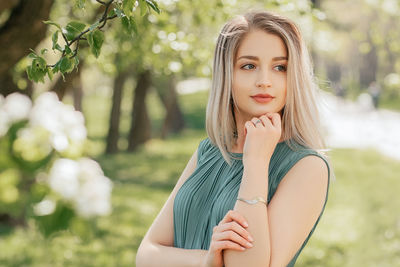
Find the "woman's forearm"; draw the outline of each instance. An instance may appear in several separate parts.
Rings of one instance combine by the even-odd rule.
[[[270,238],[268,218],[267,208],[262,202],[252,205],[238,201],[237,201],[234,209],[245,217],[249,225],[247,229],[253,238],[254,238],[253,247],[243,252],[228,250],[224,253],[225,266],[229,267],[242,266],[269,266],[270,256]],[[253,164],[255,165],[245,166],[238,196],[247,199],[251,199],[258,196],[268,199],[268,165],[259,168],[263,164]]]
[[[173,247],[147,243],[148,244],[141,244],[136,257],[136,267],[157,267],[161,266],[166,267],[200,267],[202,263],[206,256],[207,250],[193,249],[185,249]]]

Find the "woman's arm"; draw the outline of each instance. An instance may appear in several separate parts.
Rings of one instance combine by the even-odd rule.
[[[238,201],[233,209],[245,217],[249,225],[248,230],[254,239],[253,247],[242,252],[226,250],[224,254],[225,267],[247,266],[251,267],[266,266],[286,266],[290,261],[307,237],[321,212],[327,192],[328,170],[324,161],[316,156],[307,156],[296,163],[290,171],[285,175],[269,205],[265,209],[265,204],[259,203],[252,205]],[[244,170],[239,196],[246,198],[252,198],[259,195],[267,198],[267,171],[259,168],[257,164],[249,165]]]
[[[172,192],[158,215],[144,237],[137,252],[136,259],[136,267],[149,267],[153,266],[157,267],[161,266],[166,267],[200,266],[207,252],[206,250],[190,250],[177,248],[173,247],[174,239],[173,212],[173,205],[176,194],[181,186],[194,171],[197,165],[197,149],[192,156]]]
[[[232,267],[247,266],[251,267],[266,266],[286,266],[290,261],[307,237],[316,221],[323,207],[327,191],[328,169],[324,161],[316,156],[306,156],[295,164],[285,176],[279,186],[267,208],[261,201],[253,205],[237,201],[233,210],[244,216],[249,225],[247,230],[254,239],[253,247],[242,252],[233,251],[228,249],[224,252],[225,267]],[[245,123],[245,142],[243,150],[243,161],[244,169],[238,196],[247,199],[252,199],[259,196],[268,199],[268,171],[271,157],[277,142],[281,135],[281,121],[278,113],[268,113],[259,118],[255,118]],[[257,121],[262,120],[262,124]]]

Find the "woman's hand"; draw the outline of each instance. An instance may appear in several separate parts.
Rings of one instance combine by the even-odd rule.
[[[247,248],[251,248],[253,239],[245,228],[249,227],[244,217],[236,211],[230,210],[225,216],[213,230],[212,238],[208,252],[206,257],[203,263],[202,267],[221,267],[224,265],[223,260],[223,250],[228,249],[243,251]]]
[[[258,118],[255,117],[245,123],[245,130],[244,128],[245,136],[245,141],[243,151],[243,165],[246,165],[246,162],[260,161],[261,160],[263,164],[265,161],[269,161],[281,136],[281,119],[279,113],[268,113]],[[257,123],[258,120],[262,121]]]

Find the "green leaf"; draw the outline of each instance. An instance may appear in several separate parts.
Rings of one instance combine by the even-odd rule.
[[[134,0],[123,0],[122,7],[123,10],[125,14],[126,15],[128,16],[132,14],[132,12],[134,5]]]
[[[42,234],[46,237],[50,237],[54,233],[58,231],[67,229],[70,225],[71,220],[75,215],[73,209],[62,203],[58,202],[56,206],[56,210],[52,214],[43,216],[34,216],[39,229]]]
[[[147,4],[145,0],[137,0],[139,1],[140,13],[143,16],[147,13],[148,9],[148,8]]]
[[[74,68],[74,63],[73,59],[68,58],[70,57],[65,56],[60,60],[60,64],[59,69],[61,73],[67,73],[71,72]]]
[[[44,76],[46,75],[47,71],[47,64],[44,58],[40,57],[33,53],[32,53],[28,56],[33,59],[31,65],[27,67],[26,71],[29,79],[36,82],[44,82]]]
[[[54,79],[53,78],[53,70],[52,72],[51,68],[47,68],[47,74],[50,80]]]
[[[58,44],[57,43],[55,48],[59,51],[62,52],[64,51],[60,45]]]
[[[77,67],[79,63],[79,59],[78,56],[76,56],[72,59],[74,59],[74,65]]]
[[[44,58],[43,57],[39,57],[39,55],[37,58],[33,60],[34,65],[35,63],[36,68],[43,70],[46,69],[46,64],[47,64]]]
[[[81,9],[84,9],[85,7],[85,0],[76,0],[76,6]]]
[[[66,56],[67,54],[67,56],[72,54],[72,52],[71,48],[67,45],[64,46],[65,54]]]
[[[28,56],[29,58],[34,59],[38,57],[36,54],[37,53],[31,52]]]
[[[54,63],[54,67],[52,69],[53,74],[56,74],[60,69],[60,65],[62,57],[55,65]]]
[[[52,38],[52,48],[53,50],[57,49],[58,51],[57,47],[58,43],[57,44],[58,40],[58,35],[59,31],[57,29],[57,31],[53,33]]]
[[[108,14],[108,16],[112,16],[116,15],[116,11],[115,10],[116,8],[112,9],[111,9]]]
[[[45,55],[43,54],[47,53],[48,49],[44,48],[41,50],[41,55]]]
[[[61,30],[61,26],[59,24],[49,20],[48,21],[44,21],[42,22],[48,25],[52,25],[56,27]]]
[[[62,31],[66,37],[67,40],[70,41],[74,39],[77,36],[84,30],[86,26],[84,23],[77,21],[71,21],[71,22],[67,24],[66,28],[63,28]]]
[[[104,39],[104,33],[101,31],[97,29],[96,30],[89,33],[87,39],[92,52],[95,56],[97,59],[100,54],[100,52]]]
[[[153,10],[159,14],[160,14],[160,8],[159,10],[158,6],[157,2],[156,2],[152,0],[146,0],[147,5],[151,7]]]
[[[121,19],[121,22],[124,28],[127,32],[133,36],[133,33],[137,34],[137,26],[135,21],[133,17],[127,16],[126,16]]]

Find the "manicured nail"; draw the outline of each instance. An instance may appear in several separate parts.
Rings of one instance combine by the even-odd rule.
[[[249,235],[249,240],[252,242],[255,240],[250,236]]]
[[[244,226],[247,227],[249,226],[247,222],[244,222]]]
[[[247,246],[252,247],[254,247],[252,246],[254,245],[249,242],[247,242]]]

